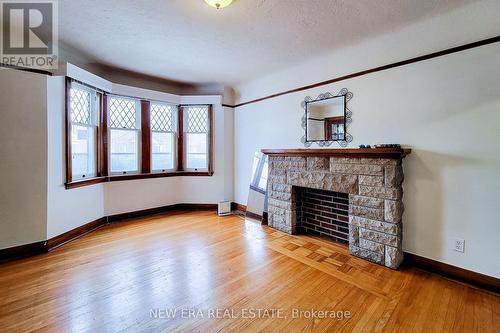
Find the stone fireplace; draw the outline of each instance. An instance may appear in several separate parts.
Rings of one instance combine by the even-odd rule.
[[[403,260],[402,241],[402,217],[404,208],[402,201],[403,191],[402,186],[403,178],[402,159],[411,152],[407,149],[378,148],[374,149],[301,149],[279,150],[262,150],[269,158],[268,197],[268,226],[293,235],[304,228],[303,202],[297,207],[303,188],[338,193],[348,199],[348,234],[349,252],[354,255],[391,268],[397,268]]]

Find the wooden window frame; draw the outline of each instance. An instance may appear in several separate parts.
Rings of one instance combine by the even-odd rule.
[[[108,130],[109,143],[111,143],[111,130],[117,130],[132,131],[136,132],[137,142],[136,146],[137,150],[137,165],[135,170],[117,171],[113,172],[111,169],[111,148],[109,148],[107,158],[110,166],[107,174],[111,177],[115,176],[128,175],[138,175],[143,174],[143,151],[144,147],[142,141],[142,135],[143,127],[148,126],[144,123],[148,119],[143,119],[142,115],[143,111],[142,100],[138,98],[134,97],[127,96],[114,94],[108,94],[108,104],[110,98],[123,99],[133,101],[136,107],[135,111],[136,115],[139,119],[140,123],[135,125],[139,128],[113,128],[109,126],[109,105],[107,105],[108,111],[107,109],[108,114],[106,119]]]
[[[71,110],[71,88],[72,82],[76,82],[81,85],[88,86],[66,76],[65,83],[65,127],[66,175],[66,188],[77,187],[99,183],[105,181],[103,175],[104,165],[103,156],[104,152],[103,141],[104,143],[102,122],[103,118],[103,94],[97,90],[97,128],[95,136],[96,169],[95,176],[77,180],[73,180],[72,167],[72,150],[71,133],[72,129]]]
[[[178,146],[179,142],[178,128],[179,120],[174,118],[179,116],[179,110],[180,106],[175,104],[161,101],[149,101],[149,116],[151,120],[151,105],[155,104],[162,105],[175,106],[174,117],[173,122],[176,126],[175,132],[161,131],[154,131],[150,122],[149,128],[150,132],[150,139],[152,143],[152,139],[153,133],[169,133],[174,135],[173,142],[174,140],[174,146],[172,151],[173,159],[173,165],[171,169],[153,169],[153,156],[151,142],[150,145],[150,161],[151,165],[149,173],[159,174],[163,174],[175,172],[179,172],[179,163],[182,165],[182,158],[179,162],[178,154]]]
[[[185,160],[184,152],[185,146],[183,112],[183,107],[193,105],[177,105],[177,126],[175,167],[174,171],[156,172],[151,171],[151,133],[151,100],[140,99],[141,126],[140,141],[139,173],[134,173],[119,175],[110,173],[109,166],[109,126],[108,122],[109,114],[108,106],[110,94],[98,90],[98,118],[96,138],[96,176],[91,178],[75,180],[72,179],[71,142],[71,124],[70,93],[71,85],[73,81],[83,84],[66,76],[65,85],[65,134],[66,168],[66,180],[65,184],[66,190],[105,182],[183,176],[211,176],[215,173],[213,168],[214,148],[214,128],[213,105],[209,104],[198,104],[208,106],[208,119],[209,123],[208,134],[208,169],[201,171],[184,170]],[[122,96],[130,98],[136,98],[129,96]]]
[[[180,125],[178,128],[178,134],[180,137],[178,140],[178,160],[182,162],[178,164],[178,171],[182,171],[190,173],[201,173],[210,175],[213,175],[213,109],[213,105],[209,104],[184,104],[178,106],[178,122]],[[192,106],[208,106],[208,117],[207,148],[207,168],[200,171],[196,171],[191,169],[187,170],[185,166],[186,165],[187,155],[185,154],[187,149],[185,146],[186,142],[184,130],[184,107],[189,107]]]

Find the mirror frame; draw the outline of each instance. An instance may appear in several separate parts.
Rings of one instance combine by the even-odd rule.
[[[346,89],[348,88],[343,88],[335,95],[329,92],[317,95],[319,96],[315,99],[311,98],[310,96],[306,96],[304,100],[301,102],[301,106],[304,110],[304,113],[302,117],[302,127],[304,130],[304,135],[301,139],[301,141],[305,147],[310,147],[314,143],[321,147],[324,147],[332,145],[332,143],[337,142],[340,147],[346,147],[353,139],[352,135],[348,132],[348,128],[352,121],[352,111],[350,110],[348,105],[354,94]],[[307,140],[307,104],[328,99],[342,97],[340,96],[344,96],[344,118],[345,116],[344,140]]]

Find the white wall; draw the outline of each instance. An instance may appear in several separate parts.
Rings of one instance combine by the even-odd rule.
[[[48,195],[47,208],[47,238],[51,238],[82,225],[95,220],[104,216],[104,193],[103,184],[98,184],[67,190],[64,187],[65,180],[65,82],[64,77],[58,76],[48,77],[47,102],[48,124],[48,174],[47,191]]]
[[[47,138],[46,95],[47,77],[43,75],[0,68],[0,174],[2,178],[0,189],[0,249],[45,240],[46,232],[47,206]]]
[[[232,130],[233,110],[223,107],[219,104],[214,106],[214,176],[176,177],[161,178],[105,183],[105,214],[109,215],[157,207],[178,203],[216,203],[220,201],[233,199],[233,187]]]
[[[500,234],[498,207],[500,190],[500,44],[498,43],[434,59],[372,74],[321,87],[279,97],[237,108],[235,114],[235,200],[240,203],[246,202],[253,152],[263,148],[295,148],[301,146],[299,138],[304,134],[299,122],[303,113],[299,103],[308,95],[314,97],[326,91],[337,93],[344,86],[355,94],[349,106],[353,113],[353,123],[348,129],[354,138],[351,148],[360,144],[399,143],[411,147],[414,152],[404,160],[405,178],[404,250],[416,254],[489,275],[500,277],[500,265],[496,259],[500,250],[497,239]],[[453,237],[466,239],[464,254],[451,250]],[[302,80],[304,73],[287,73],[287,82]],[[246,95],[256,95],[260,93],[253,91],[242,91]],[[282,82],[284,78],[276,75],[275,82]]]
[[[235,102],[239,103],[287,90],[368,69],[457,46],[500,35],[500,0],[480,0],[439,15],[424,19],[414,23],[347,47],[316,55],[308,60],[279,72],[271,73],[256,80],[244,83],[234,88]],[[335,32],[332,32],[332,38],[335,38]],[[310,54],[315,54],[313,49]]]

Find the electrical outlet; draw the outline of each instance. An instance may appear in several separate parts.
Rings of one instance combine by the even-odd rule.
[[[462,252],[463,254],[465,245],[465,240],[463,239],[456,238],[454,242],[454,250],[458,252]]]

